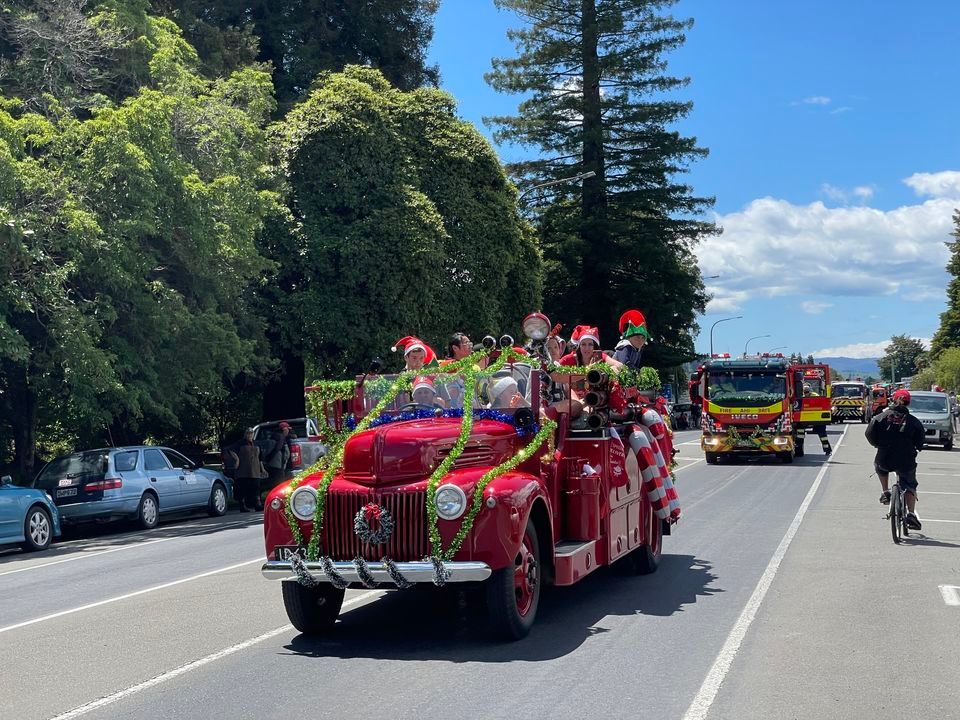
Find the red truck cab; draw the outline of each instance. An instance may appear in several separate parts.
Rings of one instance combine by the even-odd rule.
[[[348,412],[330,414],[357,425],[342,447],[342,463],[334,449],[328,455],[330,465],[275,489],[267,498],[264,518],[266,562],[261,570],[265,577],[281,581],[285,607],[292,624],[304,633],[322,633],[333,627],[347,587],[405,588],[415,584],[481,583],[493,631],[497,636],[519,640],[533,625],[544,584],[569,585],[618,560],[638,574],[654,572],[661,553],[662,535],[670,526],[654,508],[650,477],[669,473],[668,460],[652,430],[643,430],[658,453],[635,454],[621,438],[631,427],[613,424],[610,412],[595,407],[571,424],[568,412],[549,416],[543,388],[549,381],[536,362],[509,363],[491,373],[479,372],[477,400],[469,405],[472,421],[469,427],[450,385],[464,382],[464,377],[441,369],[427,379],[438,389],[434,404],[413,403],[409,377],[384,375],[359,378]],[[638,407],[635,421],[655,425],[660,416]],[[503,387],[513,393],[508,404],[497,393]],[[607,393],[598,386],[595,399],[601,404]]]

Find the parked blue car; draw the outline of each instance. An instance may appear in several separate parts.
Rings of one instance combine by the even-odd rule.
[[[15,543],[20,543],[23,549],[29,551],[46,549],[54,537],[60,536],[61,532],[58,509],[47,494],[41,490],[15,486],[10,476],[5,476],[0,479],[0,545]]]
[[[160,514],[200,509],[206,510],[211,516],[220,516],[226,513],[231,483],[222,473],[201,467],[173,449],[154,446],[135,446],[84,451],[57,458],[46,465],[35,480],[34,487],[50,494],[64,523],[77,523],[96,520],[133,519],[144,529],[152,529],[158,524]]]

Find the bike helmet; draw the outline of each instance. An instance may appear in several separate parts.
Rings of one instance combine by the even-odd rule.
[[[900,389],[894,392],[893,397],[894,403],[898,400],[902,400],[904,405],[909,405],[911,400],[911,396],[908,390],[904,389]]]

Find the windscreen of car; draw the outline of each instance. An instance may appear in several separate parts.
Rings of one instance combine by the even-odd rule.
[[[859,385],[852,385],[834,384],[832,390],[833,397],[848,397],[861,398],[865,396],[866,392],[866,387]]]
[[[47,464],[35,481],[34,487],[45,490],[56,488],[62,479],[69,479],[86,480],[92,478],[103,478],[107,468],[107,454],[103,451],[87,451],[58,458]]]
[[[533,367],[524,363],[510,363],[493,376],[479,380],[477,396],[474,403],[475,408],[495,408],[507,411],[521,407],[530,407],[532,389],[530,380]],[[395,412],[404,408],[429,407],[444,409],[463,408],[464,380],[462,376],[452,373],[435,373],[418,376],[413,379],[411,392],[403,391],[382,411]],[[369,376],[363,386],[364,414],[369,412],[388,394],[398,375]],[[508,378],[514,382],[502,382]]]
[[[727,408],[763,407],[775,404],[782,401],[786,395],[786,379],[774,372],[749,372],[739,373],[720,371],[713,371],[709,373],[707,387],[707,396],[710,402]]]
[[[924,396],[914,395],[911,399],[909,407],[912,412],[940,413],[944,414],[948,413],[947,400],[945,397],[933,396]]]

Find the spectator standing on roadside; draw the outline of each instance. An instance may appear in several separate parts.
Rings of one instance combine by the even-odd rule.
[[[239,502],[241,512],[248,512],[257,508],[259,497],[259,480],[266,476],[260,454],[260,448],[253,442],[254,430],[250,428],[245,431],[243,440],[230,450],[236,459],[236,465],[234,487],[234,496]]]
[[[270,488],[276,487],[286,479],[286,469],[289,463],[291,453],[290,446],[292,441],[291,434],[291,427],[288,422],[283,421],[278,424],[277,429],[272,438],[273,443],[263,459],[268,473]],[[259,499],[260,495],[259,485],[257,489],[258,510],[262,509]]]

